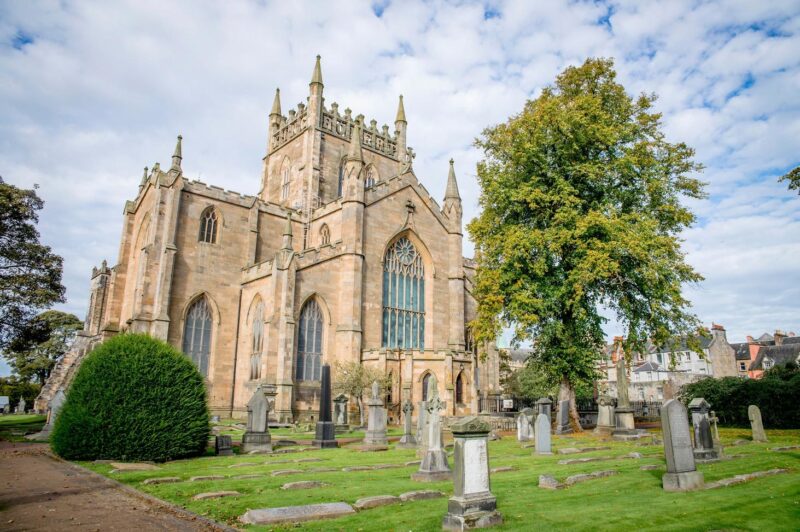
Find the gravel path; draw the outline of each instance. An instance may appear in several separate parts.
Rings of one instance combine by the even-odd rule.
[[[46,445],[0,442],[0,529],[5,531],[52,530],[140,530],[201,531],[230,530],[123,487],[111,480],[53,457]]]

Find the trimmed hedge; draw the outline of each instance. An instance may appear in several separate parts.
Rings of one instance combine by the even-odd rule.
[[[682,386],[679,399],[687,405],[694,398],[701,397],[706,400],[719,418],[721,425],[743,427],[750,427],[747,410],[749,405],[758,405],[765,428],[780,429],[793,429],[800,428],[800,373],[795,365],[789,364],[785,367],[777,367],[765,373],[762,379],[744,379],[736,377],[727,377],[718,379],[708,378]]]
[[[204,380],[190,359],[167,344],[144,334],[123,334],[113,338],[95,348],[83,361],[68,392],[66,400],[56,420],[50,441],[53,451],[64,458],[74,460],[110,459],[136,461],[148,460],[161,461],[202,454],[206,451],[210,430]]]

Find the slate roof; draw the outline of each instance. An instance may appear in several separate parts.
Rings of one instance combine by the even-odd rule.
[[[800,344],[800,336],[795,336],[791,337],[788,337],[784,338],[782,343],[783,345],[787,345]]]
[[[520,349],[509,349],[508,351],[510,359],[514,362],[519,363],[523,363],[529,358],[533,351],[532,349],[526,348]]]
[[[687,336],[682,336],[675,339],[669,343],[661,346],[655,346],[651,344],[648,344],[648,352],[652,354],[657,353],[668,353],[684,351],[688,351],[687,340]],[[699,338],[699,342],[702,349],[708,348],[713,339],[711,336],[706,337],[704,336]]]
[[[735,359],[737,360],[750,361],[750,353],[749,344],[745,342],[746,343],[735,343],[729,345],[734,349],[735,355]]]
[[[773,367],[781,365],[791,361],[797,361],[800,356],[800,342],[792,342],[790,343],[777,346],[774,345],[761,347],[756,358],[750,366],[750,370],[760,370],[764,369],[762,364],[765,357],[769,357],[773,362]]]
[[[634,372],[659,371],[659,364],[651,361],[647,361],[638,367],[633,370]]]
[[[764,333],[756,340],[760,343],[767,343],[774,342],[774,337],[768,333]]]

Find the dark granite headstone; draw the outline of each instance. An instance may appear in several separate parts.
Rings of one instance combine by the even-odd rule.
[[[219,435],[215,437],[215,455],[220,456],[229,456],[233,455],[232,441],[232,437],[229,435]]]
[[[330,365],[324,364],[322,368],[321,390],[319,415],[316,427],[315,439],[312,441],[312,445],[319,448],[334,448],[338,447],[338,442],[335,438],[335,427],[332,420],[331,403],[331,386]]]

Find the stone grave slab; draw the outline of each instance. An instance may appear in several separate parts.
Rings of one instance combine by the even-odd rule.
[[[355,510],[349,504],[341,502],[325,503],[307,505],[249,510],[240,517],[240,521],[246,524],[265,525],[293,522],[300,522],[334,518],[354,514]]]
[[[354,507],[357,510],[362,510],[399,503],[402,501],[399,497],[391,495],[378,495],[376,496],[367,497],[359,499],[355,502]]]
[[[211,492],[201,493],[194,496],[192,500],[199,500],[214,499],[218,498],[236,496],[241,495],[241,493],[234,491],[219,491],[215,492]]]

